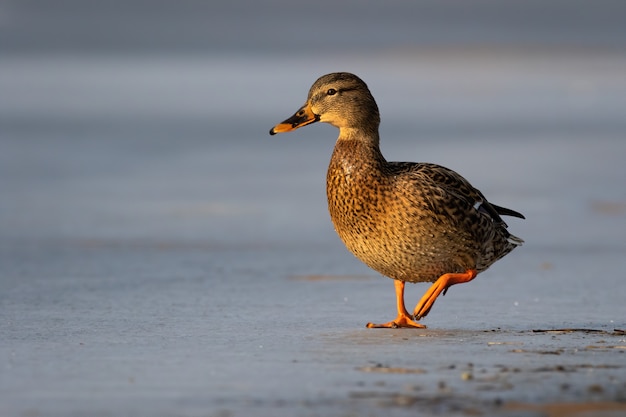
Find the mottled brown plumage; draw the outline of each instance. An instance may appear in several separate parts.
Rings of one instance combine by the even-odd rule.
[[[438,295],[452,285],[469,281],[524,241],[510,234],[500,215],[510,215],[523,218],[522,214],[489,203],[482,194],[460,175],[449,169],[432,163],[387,162],[380,151],[378,127],[380,122],[378,107],[367,86],[361,79],[351,73],[333,73],[321,77],[311,87],[306,104],[293,116],[272,128],[271,134],[289,131],[317,121],[329,123],[339,128],[339,135],[331,159],[327,174],[327,192],[329,212],[337,232],[348,249],[368,266],[386,276],[395,279],[398,308],[398,317],[391,322],[378,325],[369,323],[367,327],[425,327],[412,320],[425,317]],[[404,306],[403,294],[405,282],[435,282],[417,306],[410,316]]]

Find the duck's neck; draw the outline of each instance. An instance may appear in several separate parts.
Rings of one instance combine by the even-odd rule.
[[[334,149],[329,168],[330,175],[332,170],[334,175],[353,175],[360,173],[367,176],[369,170],[380,171],[387,162],[380,151],[379,144],[379,138],[378,131],[368,132],[358,129],[342,128]]]
[[[364,144],[365,146],[374,147],[377,149],[379,148],[379,135],[377,126],[372,126],[369,128],[361,128],[341,127],[339,131],[339,136],[337,142],[338,143],[342,141],[357,141]]]

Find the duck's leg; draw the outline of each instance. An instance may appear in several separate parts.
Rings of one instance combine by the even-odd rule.
[[[438,296],[443,292],[444,294],[450,286],[457,284],[469,282],[476,277],[477,271],[473,269],[470,269],[463,273],[447,273],[439,277],[431,286],[421,299],[415,308],[413,317],[417,320],[426,316],[429,312]]]
[[[397,328],[401,327],[420,328],[424,328],[427,326],[414,322],[405,307],[404,300],[404,292],[405,282],[397,280],[394,281],[397,303],[398,316],[394,320],[387,323],[379,324],[367,323],[366,327],[371,328]]]

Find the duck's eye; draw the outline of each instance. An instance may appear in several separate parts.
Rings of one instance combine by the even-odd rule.
[[[337,92],[338,91],[333,88],[331,88],[327,90],[327,95],[331,96],[336,94]]]

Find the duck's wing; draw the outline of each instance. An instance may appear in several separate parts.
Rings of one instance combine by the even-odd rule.
[[[439,204],[444,204],[450,207],[458,207],[460,202],[465,202],[463,205],[471,207],[484,215],[488,216],[493,222],[501,224],[506,228],[506,224],[501,217],[501,215],[512,216],[520,218],[525,218],[522,214],[516,211],[490,203],[480,191],[472,186],[464,177],[452,170],[436,164],[426,163],[391,163],[392,169],[396,170],[412,177],[415,176],[419,183],[429,188],[432,193],[436,194]]]

